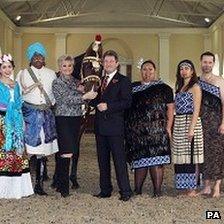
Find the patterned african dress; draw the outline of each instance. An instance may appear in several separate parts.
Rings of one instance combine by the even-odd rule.
[[[204,160],[203,136],[201,120],[199,116],[196,125],[194,129],[194,136],[192,140],[193,141],[189,141],[187,136],[190,124],[192,119],[192,115],[194,110],[193,99],[193,94],[189,92],[177,92],[175,99],[175,104],[176,114],[174,122],[173,136],[172,147],[172,159],[174,164],[175,174],[175,185],[176,189],[196,189],[201,183],[202,175],[197,164],[202,164]]]
[[[167,104],[173,103],[173,92],[171,88],[160,80],[147,84],[142,84],[138,82],[133,83],[132,94],[132,105],[130,109],[126,111],[125,120],[125,145],[127,156],[128,161],[133,169],[153,166],[166,164],[170,164],[171,161],[170,156],[171,152],[170,147],[170,143],[168,134],[166,130],[167,120]]]
[[[203,167],[203,178],[205,179],[216,180],[224,178],[224,135],[218,134],[218,129],[222,121],[222,105],[220,95],[220,91],[219,87],[215,86],[204,81],[200,80],[199,83],[202,89],[202,105],[201,112],[202,122],[204,137],[204,145],[205,159]]]
[[[16,198],[16,199],[27,196],[33,194],[33,191],[29,169],[29,163],[27,159],[24,154],[24,142],[23,123],[22,110],[21,112],[22,102],[19,87],[17,83],[14,88],[9,87],[0,81],[0,198]]]

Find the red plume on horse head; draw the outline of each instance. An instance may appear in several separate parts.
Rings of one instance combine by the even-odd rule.
[[[101,40],[102,38],[100,34],[97,34],[95,37],[95,41],[100,42],[101,44]]]
[[[82,80],[85,86],[86,91],[90,90],[94,86],[95,91],[99,86],[100,84],[100,80],[102,73],[102,48],[101,39],[102,39],[100,34],[97,34],[95,37],[95,41],[92,42],[86,51],[86,52],[83,59],[82,66]]]

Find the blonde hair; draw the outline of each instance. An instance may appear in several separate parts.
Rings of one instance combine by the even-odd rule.
[[[58,63],[59,68],[60,68],[63,62],[66,61],[70,61],[74,66],[75,62],[74,59],[71,55],[63,55],[59,57],[57,61]]]

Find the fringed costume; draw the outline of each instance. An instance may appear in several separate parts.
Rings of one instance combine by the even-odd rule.
[[[125,117],[125,121],[126,151],[128,160],[131,164],[134,169],[153,166],[166,164],[170,164],[171,160],[169,155],[171,154],[168,134],[166,130],[167,118],[167,104],[173,103],[173,93],[171,88],[160,80],[151,83],[147,85],[143,85],[139,82],[133,83],[132,93],[132,107],[126,113]]]

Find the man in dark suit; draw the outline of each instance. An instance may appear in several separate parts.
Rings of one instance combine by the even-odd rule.
[[[127,201],[129,200],[132,194],[130,186],[124,148],[124,110],[131,106],[131,81],[125,76],[120,74],[117,70],[119,63],[117,53],[114,51],[110,50],[105,52],[103,56],[104,77],[102,79],[102,83],[97,96],[90,104],[96,108],[95,123],[95,132],[97,147],[97,152],[100,174],[100,193],[94,196],[101,198],[106,198],[111,196],[112,190],[111,176],[110,157],[110,153],[112,153],[113,161],[114,163],[117,181],[120,191],[120,200]]]

